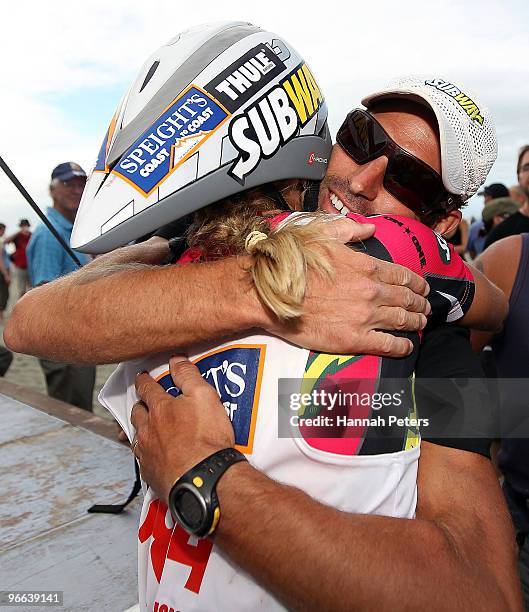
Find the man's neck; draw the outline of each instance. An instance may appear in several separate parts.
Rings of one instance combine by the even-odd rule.
[[[518,211],[525,216],[529,217],[529,198]]]
[[[75,220],[76,215],[76,211],[71,211],[61,206],[56,204],[55,202],[53,208],[62,215],[62,216],[73,224]]]

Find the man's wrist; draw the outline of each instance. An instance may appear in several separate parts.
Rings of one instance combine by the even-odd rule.
[[[223,499],[226,504],[236,496],[236,492],[241,489],[241,488],[255,470],[248,462],[243,461],[232,465],[223,475],[217,485],[217,494],[219,497],[219,502],[222,506]]]
[[[168,496],[168,505],[172,515],[188,532],[202,538],[210,535],[215,532],[221,513],[218,501],[217,486],[227,472],[238,463],[247,461],[246,457],[231,445],[210,454],[181,475],[172,487]]]
[[[160,493],[160,497],[167,503],[170,491],[182,476],[194,468],[210,456],[219,451],[232,446],[229,441],[225,444],[206,444],[193,447],[193,453],[188,455],[184,466],[179,469],[170,470],[168,469],[164,470],[167,474],[171,473],[172,475],[167,481],[163,483],[163,491],[157,491]]]

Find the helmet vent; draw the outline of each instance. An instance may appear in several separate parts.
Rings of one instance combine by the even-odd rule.
[[[161,61],[157,60],[152,64],[152,65],[149,70],[139,91],[140,93],[144,89],[156,71]]]

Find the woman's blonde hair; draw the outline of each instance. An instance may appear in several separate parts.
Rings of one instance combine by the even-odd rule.
[[[269,222],[270,215],[277,211],[277,203],[257,189],[216,204],[197,212],[187,234],[187,241],[190,247],[200,247],[207,260],[233,255],[248,253],[252,258],[249,270],[260,299],[280,319],[286,320],[298,317],[304,312],[302,306],[306,291],[307,275],[309,269],[331,277],[333,272],[325,247],[331,240],[322,227],[325,222],[321,213],[303,213],[272,228]],[[288,187],[288,192],[285,196],[301,198],[300,187],[296,184]]]

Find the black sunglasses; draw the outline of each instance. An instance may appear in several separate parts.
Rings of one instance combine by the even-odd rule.
[[[405,150],[395,143],[371,114],[361,109],[356,109],[349,113],[337,134],[337,142],[348,155],[357,163],[361,165],[369,162],[383,155],[388,156],[388,164],[385,171],[383,182],[385,189],[420,217],[442,213],[441,201],[449,201],[452,196],[446,191],[440,175],[428,165]]]

